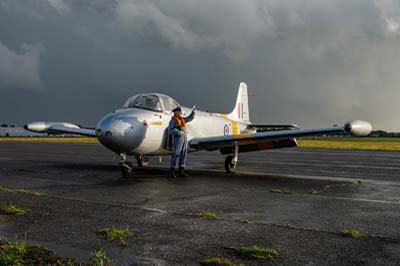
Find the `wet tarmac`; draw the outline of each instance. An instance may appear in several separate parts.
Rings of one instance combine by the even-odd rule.
[[[400,152],[330,151],[290,149],[254,153],[240,154],[237,174],[231,175],[225,173],[223,169],[224,157],[217,152],[202,152],[190,154],[188,166],[191,177],[174,180],[167,178],[168,157],[159,164],[159,158],[152,158],[150,167],[136,168],[134,176],[128,179],[122,177],[117,166],[118,158],[99,145],[75,144],[0,143],[0,185],[12,189],[28,189],[43,194],[39,197],[27,194],[0,192],[1,204],[13,204],[30,210],[28,215],[16,217],[1,216],[0,234],[42,244],[61,254],[87,260],[91,251],[104,247],[109,255],[120,265],[198,265],[205,258],[222,256],[247,265],[400,265]],[[239,258],[229,247],[254,246],[273,248],[281,254],[274,261],[261,261]],[[96,233],[96,229],[111,226],[130,229],[136,235],[127,240],[127,247],[123,248],[116,242],[105,241]],[[341,232],[348,229],[358,230],[366,236],[357,239],[342,237]],[[216,212],[217,220],[197,219],[196,214],[202,212]],[[272,193],[272,189],[286,189],[290,194]]]

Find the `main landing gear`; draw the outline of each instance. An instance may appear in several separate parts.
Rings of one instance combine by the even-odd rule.
[[[230,155],[226,157],[225,162],[225,169],[227,173],[232,173],[236,171],[237,162],[238,160],[239,146],[236,144],[234,148],[234,151],[233,155]]]
[[[123,177],[130,177],[132,175],[133,171],[133,166],[131,161],[127,160],[127,156],[124,154],[120,154],[120,159],[119,166],[121,170]]]

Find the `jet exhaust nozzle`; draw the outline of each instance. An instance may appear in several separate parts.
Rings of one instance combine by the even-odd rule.
[[[362,137],[367,136],[371,133],[372,129],[372,125],[369,122],[361,120],[353,120],[355,121],[351,121],[347,122],[344,126],[344,129],[345,131],[350,133],[355,136]]]

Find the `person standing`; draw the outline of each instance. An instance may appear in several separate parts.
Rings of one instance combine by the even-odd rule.
[[[179,106],[172,110],[174,114],[171,119],[169,125],[168,130],[168,134],[172,136],[172,154],[170,164],[170,175],[172,178],[176,178],[175,169],[176,164],[179,159],[179,176],[183,177],[187,177],[188,175],[184,170],[186,161],[188,145],[187,135],[186,124],[194,119],[195,111],[195,108],[188,117],[182,117],[182,110]]]

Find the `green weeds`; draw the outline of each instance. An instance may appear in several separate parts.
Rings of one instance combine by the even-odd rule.
[[[271,260],[275,259],[279,256],[278,252],[274,250],[269,248],[265,248],[254,246],[252,247],[246,247],[234,248],[237,254],[243,257],[256,259],[261,260]]]
[[[14,205],[7,205],[1,209],[5,214],[12,215],[25,215],[27,212],[27,210],[19,208]]]
[[[200,261],[200,265],[205,266],[246,266],[243,264],[237,264],[234,262],[228,259],[221,257],[216,257],[214,258],[210,258],[206,259],[201,262]]]
[[[207,219],[212,220],[217,219],[217,217],[216,213],[212,212],[206,212],[202,213],[198,213],[196,216],[201,219]]]
[[[110,241],[119,240],[121,246],[125,247],[127,244],[125,241],[126,238],[135,236],[133,235],[135,234],[127,229],[118,229],[113,226],[114,227],[106,228],[102,228],[97,230],[96,232],[101,235],[105,237],[106,239]]]
[[[364,236],[362,233],[356,230],[351,230],[347,229],[349,230],[344,230],[342,233],[343,236],[353,238],[358,238]]]

